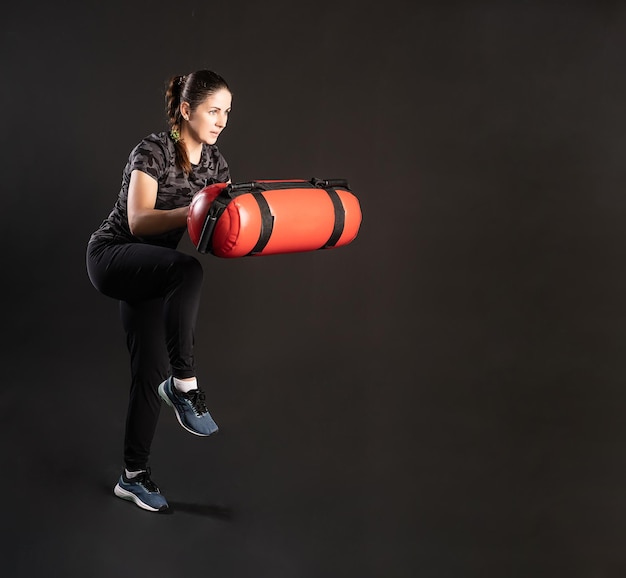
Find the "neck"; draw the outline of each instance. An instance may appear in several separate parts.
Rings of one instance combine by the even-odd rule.
[[[202,151],[202,142],[194,138],[190,132],[191,131],[185,130],[187,126],[183,126],[181,132],[181,138],[183,139],[185,147],[187,150],[188,158],[192,164],[198,164],[200,160]]]
[[[185,143],[186,145],[188,156],[191,163],[196,165],[200,162],[202,150],[202,143],[193,143],[189,144]]]

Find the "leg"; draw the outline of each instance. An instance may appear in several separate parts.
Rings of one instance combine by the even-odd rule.
[[[138,243],[121,245],[89,245],[87,264],[90,278],[95,287],[104,294],[122,301],[130,307],[156,299],[161,299],[163,306],[158,313],[163,325],[163,331],[172,377],[162,383],[159,393],[164,400],[174,408],[181,425],[196,435],[209,435],[218,430],[204,403],[204,393],[197,388],[187,392],[176,392],[172,378],[182,379],[196,377],[193,352],[195,327],[199,304],[203,273],[198,259],[172,249]],[[131,358],[144,348],[147,352],[134,369],[133,382],[137,384],[137,392],[131,395],[131,405],[128,412],[134,410],[132,404],[139,392],[148,391],[153,378],[150,367],[156,349],[155,340],[161,340],[152,333],[153,326],[143,319],[138,326],[132,325],[134,332],[137,327],[145,325],[146,329],[136,334],[128,333]],[[144,436],[149,428],[143,423],[136,424],[135,412],[129,413],[127,427],[131,440],[138,439],[131,434],[137,427]],[[144,444],[139,454],[131,453],[132,459],[148,459]],[[156,324],[156,311],[146,312]],[[144,339],[148,342],[146,348],[140,346]],[[163,368],[156,366],[155,371],[160,372]]]
[[[169,360],[165,342],[165,333],[162,321],[163,309],[163,299],[156,299],[136,303],[120,302],[120,312],[123,326],[127,336],[127,346],[130,354],[131,376],[131,384],[124,442],[124,460],[126,468],[130,471],[142,470],[147,468],[152,442],[156,428],[161,406],[161,401],[157,392],[158,385],[167,378],[169,371]]]
[[[193,257],[172,249],[139,243],[103,247],[89,247],[87,263],[89,275],[95,287],[104,294],[119,300],[133,303],[160,298],[164,301],[160,320],[164,325],[165,337],[172,376],[183,379],[196,376],[193,352],[195,327],[200,298],[203,274],[201,264]]]

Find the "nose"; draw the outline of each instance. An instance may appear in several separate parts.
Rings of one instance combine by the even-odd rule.
[[[224,113],[220,113],[217,117],[216,125],[222,129],[225,125],[226,127],[227,119],[227,115]]]

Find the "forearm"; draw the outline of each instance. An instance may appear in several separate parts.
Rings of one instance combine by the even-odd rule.
[[[148,236],[161,234],[176,229],[181,228],[186,226],[189,206],[169,210],[151,209],[144,208],[140,210],[136,210],[129,214],[129,225],[131,233],[135,236]]]

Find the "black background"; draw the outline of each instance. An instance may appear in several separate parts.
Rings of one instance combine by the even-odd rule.
[[[4,6],[0,20],[2,227],[3,377],[0,389],[2,533],[0,551],[3,576],[49,576],[374,577],[617,577],[626,575],[625,363],[625,256],[626,10],[619,3],[495,2],[441,3],[392,0],[374,5],[353,1],[119,2],[46,3],[40,0]],[[84,263],[85,242],[114,204],[127,154],[142,136],[166,128],[163,92],[169,76],[211,67],[227,79],[234,93],[232,118],[219,143],[235,179],[345,177],[362,204],[363,224],[356,241],[334,251],[229,260],[200,255],[206,273],[197,337],[199,376],[221,433],[206,440],[184,433],[169,411],[162,412],[152,458],[153,475],[173,507],[170,515],[151,515],[111,495],[120,468],[129,365],[115,303],[90,286]],[[180,249],[194,253],[187,238]]]

